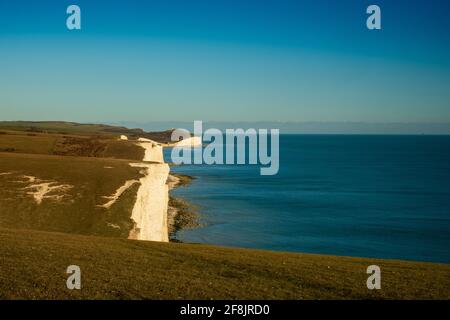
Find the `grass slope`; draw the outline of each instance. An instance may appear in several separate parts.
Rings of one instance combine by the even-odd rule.
[[[368,259],[319,255],[284,253],[187,244],[142,242],[122,239],[83,236],[23,230],[0,229],[0,299],[7,299],[158,299],[373,299],[450,299],[450,266],[446,265],[389,260]],[[380,265],[382,272],[382,289],[371,291],[366,288],[366,267],[372,264]],[[66,267],[73,264],[80,266],[82,275],[82,289],[73,291],[66,289]]]
[[[144,150],[134,142],[128,141],[118,141],[117,137],[68,135],[45,133],[32,133],[21,131],[3,131],[0,135],[0,152],[40,154],[74,156],[114,158],[120,159],[141,160],[144,155]]]
[[[126,237],[133,226],[131,219],[131,212],[135,201],[138,185],[132,186],[108,209],[97,206],[109,201],[103,197],[112,195],[127,180],[138,179],[141,175],[138,168],[129,166],[129,161],[99,158],[39,155],[27,154],[0,153],[0,219],[0,227],[17,228],[25,228],[73,233]],[[28,186],[50,181],[57,185],[70,185],[70,189],[48,193],[52,196],[59,196],[62,198],[45,198],[39,205],[30,192],[35,191]],[[31,176],[40,179],[34,182],[27,181],[26,176]]]
[[[136,197],[138,185],[133,185],[109,208],[98,207],[108,201],[105,197],[113,195],[126,181],[140,178],[139,168],[130,167],[128,163],[142,160],[145,150],[132,141],[119,141],[117,134],[100,133],[100,129],[109,129],[113,127],[94,125],[80,125],[72,123],[48,122],[28,123],[30,122],[6,123],[2,122],[0,128],[9,130],[0,130],[0,187],[3,192],[0,195],[0,227],[22,228],[83,234],[122,237],[126,238],[133,226],[131,213]],[[52,192],[38,204],[30,193],[37,191],[35,185],[49,182],[54,186],[59,185],[71,186],[67,189]],[[56,133],[60,129],[76,134]],[[27,181],[27,176],[37,178],[35,182]]]

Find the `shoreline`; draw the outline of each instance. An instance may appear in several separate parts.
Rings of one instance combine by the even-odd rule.
[[[178,237],[189,237],[189,241],[230,246],[238,248],[251,248],[263,250],[279,250],[266,246],[258,246],[254,245],[244,246],[236,241],[228,243],[222,242],[214,242],[214,233],[209,233],[208,242],[196,240],[199,238],[191,237],[189,232],[185,233],[179,232],[184,229],[187,230],[202,226],[198,222],[198,217],[189,201],[189,196],[185,201],[182,190],[175,193],[180,197],[175,197],[170,192],[176,188],[188,185],[193,178],[183,174],[170,172],[171,163],[163,163],[169,167],[166,183],[168,188],[166,216],[167,224],[167,240],[163,241],[175,242],[179,242]],[[384,258],[385,259],[401,259],[411,261],[443,262],[439,260],[423,259],[407,256],[401,252],[389,255],[368,255],[355,251],[351,251],[348,255],[355,257]],[[301,250],[295,247],[284,248],[284,251],[299,253],[303,252],[329,254],[334,255],[340,255],[334,250],[330,250],[326,252],[317,252],[305,249]],[[209,230],[199,230],[197,234],[206,235]],[[195,186],[197,192],[207,192],[207,190]],[[189,195],[196,195],[191,192],[188,192]],[[183,169],[175,171],[185,172]],[[185,171],[190,174],[190,169]],[[200,199],[199,203],[201,206],[202,202]]]
[[[195,178],[184,174],[174,173],[170,173],[168,178],[169,192],[169,202],[167,218],[168,216],[168,222],[169,242],[183,242],[177,238],[177,233],[184,229],[192,229],[202,226],[199,222],[199,216],[195,207],[183,198],[170,195],[170,191],[171,191],[177,188],[188,186]]]
[[[137,144],[145,150],[143,159],[141,163],[129,163],[129,166],[142,168],[141,172],[143,175],[139,180],[140,185],[136,197],[136,201],[132,210],[131,218],[134,222],[134,226],[129,233],[128,239],[167,242],[181,242],[176,237],[177,232],[183,229],[199,227],[198,216],[192,205],[182,198],[173,197],[169,192],[173,189],[188,185],[194,178],[183,174],[171,173],[169,164],[164,162],[163,145],[159,143],[146,138],[139,138]],[[121,140],[125,140],[123,136]]]

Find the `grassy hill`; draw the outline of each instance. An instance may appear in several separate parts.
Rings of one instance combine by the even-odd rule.
[[[125,127],[105,125],[103,124],[83,124],[71,122],[55,121],[0,121],[0,130],[5,131],[17,131],[31,133],[40,133],[66,135],[83,135],[92,136],[99,135],[105,137],[116,137],[120,135],[126,135],[130,139],[136,139],[140,137],[151,139],[158,142],[165,143],[170,142],[171,134],[173,130],[169,130],[161,132],[147,132],[139,128],[131,129]]]
[[[131,219],[131,212],[135,201],[138,185],[132,186],[122,194],[110,208],[99,207],[108,201],[107,197],[113,195],[120,186],[127,180],[137,179],[141,176],[139,169],[129,166],[129,161],[101,158],[95,158],[6,153],[0,153],[0,187],[2,191],[0,195],[0,226],[11,228],[27,228],[41,230],[67,232],[71,233],[126,237],[133,226]],[[51,192],[46,193],[41,201],[34,196],[44,185],[54,188]]]
[[[53,133],[40,133],[21,131],[6,131],[4,130],[0,132],[0,152],[57,155],[87,157],[110,158],[136,160],[140,160],[144,157],[144,152],[142,148],[131,142],[118,140],[118,136],[100,135],[72,135]]]
[[[445,265],[388,260],[370,259],[236,249],[192,244],[158,243],[99,237],[94,237],[23,230],[0,229],[0,298],[65,299],[265,299],[450,299],[450,265]],[[378,264],[382,271],[382,290],[368,290],[366,286],[366,267],[372,264]],[[82,289],[71,291],[66,288],[66,268],[73,264],[81,267]]]
[[[0,188],[5,191],[0,194],[0,227],[15,228],[25,228],[41,230],[94,235],[113,236],[126,238],[133,226],[131,212],[136,198],[137,184],[131,186],[108,208],[102,207],[127,180],[138,180],[141,176],[140,169],[131,167],[128,163],[142,160],[145,151],[133,141],[119,141],[119,134],[129,133],[126,128],[97,125],[86,125],[58,122],[0,122]],[[39,199],[40,192],[45,194]]]

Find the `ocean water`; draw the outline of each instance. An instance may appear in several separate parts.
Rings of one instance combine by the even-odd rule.
[[[183,241],[241,247],[300,252],[369,257],[389,258],[450,263],[450,136],[316,135],[281,135],[280,140],[280,169],[277,176],[261,176],[257,165],[185,165],[172,167],[173,171],[190,175],[196,178],[190,186],[176,189],[172,194],[186,199],[198,207],[204,227],[180,232],[178,238]],[[170,148],[165,153],[166,161],[170,162]]]

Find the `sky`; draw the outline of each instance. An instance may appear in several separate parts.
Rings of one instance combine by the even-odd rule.
[[[450,1],[424,0],[419,1],[309,0],[201,0],[97,1],[73,0],[5,1],[0,2],[0,120],[61,120],[87,122],[213,121],[316,122],[433,123],[450,122]],[[366,9],[371,3],[381,7],[382,30],[368,30],[366,26]],[[81,30],[68,30],[66,26],[66,9],[71,3],[81,7]]]

